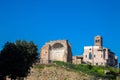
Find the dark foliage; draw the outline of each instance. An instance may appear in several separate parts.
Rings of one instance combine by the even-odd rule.
[[[26,77],[30,71],[30,69],[37,59],[37,48],[36,46],[32,41],[28,43],[25,41],[16,41],[16,45],[15,43],[11,43],[7,42],[1,52],[0,57],[0,75],[4,77],[4,76],[8,76],[12,78],[10,79],[16,79],[18,77]]]

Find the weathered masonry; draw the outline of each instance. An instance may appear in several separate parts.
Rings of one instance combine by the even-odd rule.
[[[69,42],[67,41],[69,40],[57,40],[55,41],[51,41],[47,43],[41,48],[40,55],[40,62],[41,64],[45,64],[50,63],[54,61],[61,61],[68,62],[72,62],[72,55],[71,46]]]
[[[94,41],[94,46],[84,46],[84,51],[82,57],[84,58],[76,58],[80,56],[74,56],[73,59],[73,63],[76,64],[81,64],[82,63],[95,65],[108,66],[117,67],[118,63],[118,57],[114,55],[116,54],[113,52],[108,48],[103,47],[103,40],[101,36],[95,36]]]

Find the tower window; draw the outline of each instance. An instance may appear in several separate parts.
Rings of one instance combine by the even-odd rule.
[[[100,40],[97,41],[100,42]]]
[[[97,39],[96,42],[97,44]]]
[[[101,40],[96,40],[96,43],[99,43],[100,41]]]

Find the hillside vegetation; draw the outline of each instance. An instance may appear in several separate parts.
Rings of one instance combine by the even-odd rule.
[[[115,79],[117,74],[119,70],[115,68],[107,67],[96,66],[86,65],[75,65],[70,63],[66,63],[58,61],[57,60],[54,64],[44,65],[39,64],[35,65],[34,66],[31,70],[31,72],[29,76],[28,75],[27,80],[88,80],[93,79],[104,78]],[[107,74],[104,74],[105,71],[109,71],[109,74],[105,75]]]

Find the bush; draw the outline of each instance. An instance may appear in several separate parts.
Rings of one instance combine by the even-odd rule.
[[[87,65],[87,67],[90,71],[93,67],[92,65]]]

